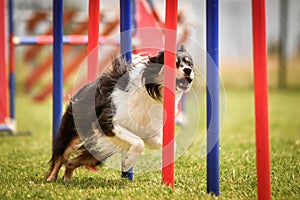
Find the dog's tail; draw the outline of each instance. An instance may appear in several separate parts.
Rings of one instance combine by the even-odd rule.
[[[72,150],[73,146],[75,145],[76,141],[78,138],[78,134],[76,130],[72,112],[72,104],[70,103],[67,108],[67,109],[62,118],[58,134],[56,138],[54,139],[52,155],[52,156],[50,160],[51,167],[50,165],[50,170],[46,177],[47,181],[55,180],[57,177],[58,172],[63,163],[65,163],[67,158]]]

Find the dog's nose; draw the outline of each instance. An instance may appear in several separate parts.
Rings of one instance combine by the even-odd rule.
[[[192,69],[191,68],[187,68],[187,67],[183,69],[183,73],[184,71],[185,75],[190,76],[190,75],[192,71]]]

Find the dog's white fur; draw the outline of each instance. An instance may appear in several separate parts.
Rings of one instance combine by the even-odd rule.
[[[149,96],[144,86],[144,84],[141,78],[141,74],[145,67],[144,63],[148,61],[148,57],[146,56],[134,55],[132,62],[135,66],[129,74],[130,80],[126,91],[116,88],[111,95],[113,104],[116,105],[116,112],[113,118],[114,129],[113,131],[115,135],[114,137],[105,136],[104,134],[99,132],[92,141],[95,145],[90,150],[97,152],[102,152],[101,157],[105,157],[104,155],[110,155],[114,151],[115,153],[122,152],[122,171],[128,171],[137,162],[139,155],[143,152],[145,145],[151,149],[160,149],[162,145],[163,109],[162,102],[156,100]],[[175,91],[175,114],[178,109],[178,104],[183,92]],[[85,143],[81,143],[79,146],[83,145]]]

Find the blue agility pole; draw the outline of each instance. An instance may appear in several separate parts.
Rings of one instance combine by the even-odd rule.
[[[207,192],[212,193],[217,196],[219,195],[219,93],[219,80],[218,67],[219,63],[218,52],[218,0],[207,0],[206,7],[206,22],[207,62]]]
[[[120,27],[121,53],[122,57],[129,62],[131,62],[132,58],[132,34],[131,36],[132,30],[131,32],[132,24],[132,17],[131,19],[132,11],[132,1],[130,0],[120,0]],[[133,169],[132,167],[129,171],[125,172],[122,171],[122,177],[128,177],[129,180],[133,180]]]
[[[53,142],[58,132],[62,114],[63,94],[63,1],[61,0],[53,0],[53,41],[54,39],[53,46],[53,127],[52,125],[53,131]]]
[[[121,42],[121,55],[129,62],[131,62],[132,58],[132,34],[131,36],[132,30],[131,32],[132,24],[132,20],[131,16],[132,12],[132,4],[131,0],[120,0],[120,30],[121,34],[120,38]]]
[[[9,41],[10,39],[9,48],[9,87],[10,111],[10,117],[13,121],[15,118],[15,73],[14,54],[14,44],[12,40],[13,40],[14,34],[13,14],[13,0],[9,0]]]

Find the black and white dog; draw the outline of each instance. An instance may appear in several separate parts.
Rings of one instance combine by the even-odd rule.
[[[67,107],[62,119],[58,135],[54,142],[53,154],[50,161],[51,165],[50,170],[46,178],[48,182],[56,179],[62,164],[66,164],[64,179],[68,180],[72,178],[73,171],[78,167],[84,165],[92,168],[101,163],[107,158],[117,153],[122,153],[122,171],[127,171],[135,165],[139,156],[143,151],[145,145],[153,149],[160,149],[162,145],[163,107],[162,105],[163,91],[163,74],[164,52],[160,51],[156,56],[143,56],[139,55],[133,56],[131,65],[121,59],[116,59],[112,64],[96,81],[89,84],[80,89],[71,99]],[[176,75],[176,105],[177,105],[183,92],[189,91],[193,82],[194,76],[194,67],[192,58],[182,45],[177,52],[176,67],[175,71]],[[71,154],[76,156],[71,158]]]

